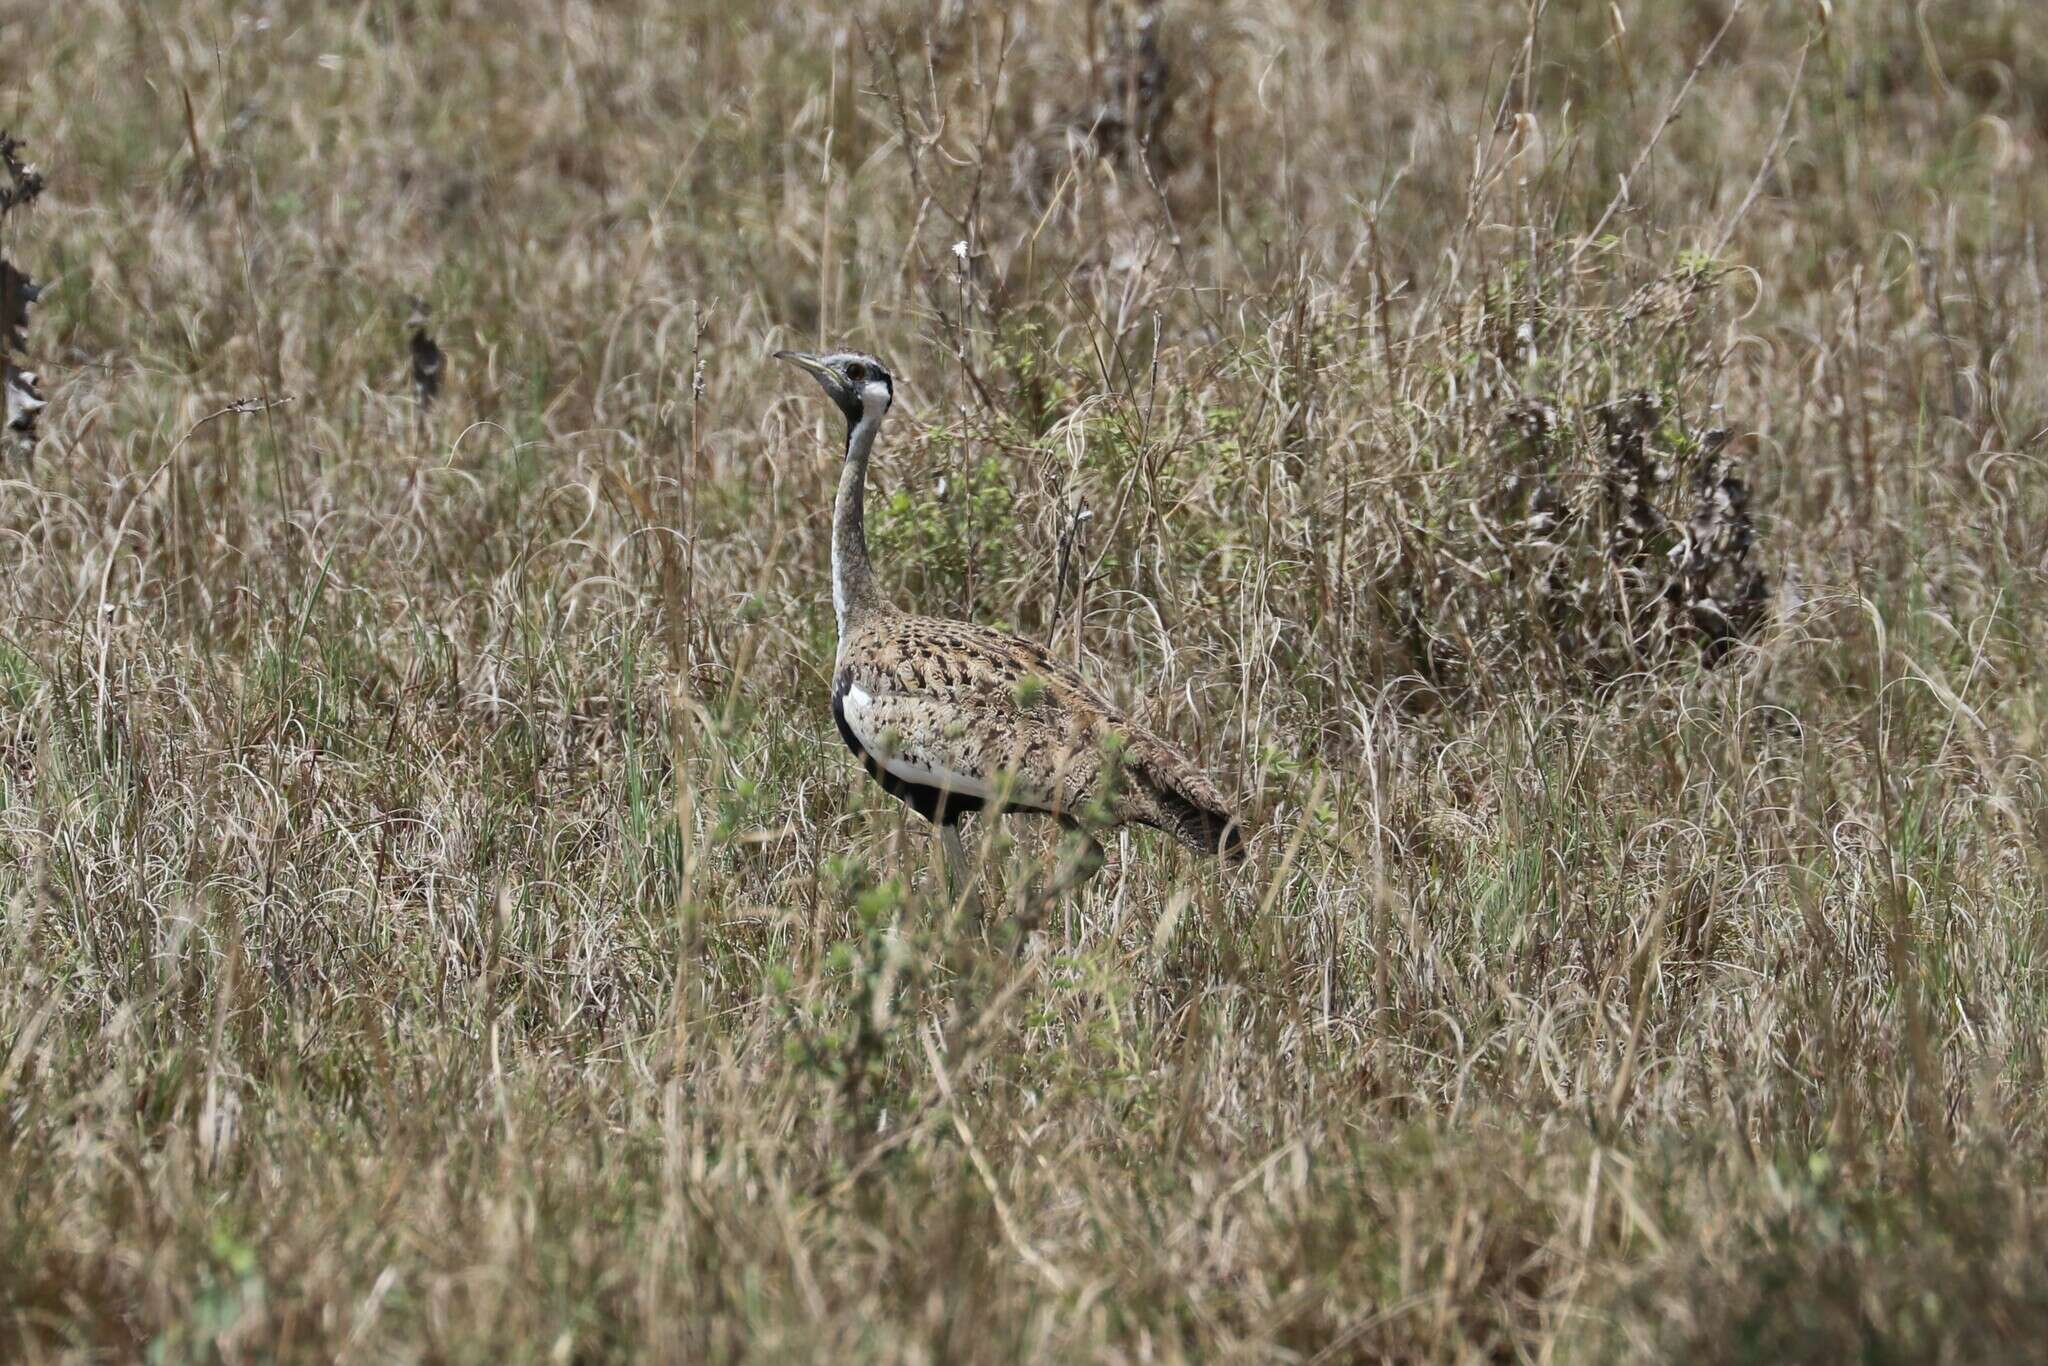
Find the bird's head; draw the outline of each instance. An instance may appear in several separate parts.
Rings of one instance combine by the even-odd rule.
[[[776,353],[777,358],[788,361],[811,374],[846,417],[850,427],[870,415],[878,419],[887,412],[893,400],[893,380],[886,367],[873,356],[856,352],[839,352],[822,356],[800,351],[784,350]]]

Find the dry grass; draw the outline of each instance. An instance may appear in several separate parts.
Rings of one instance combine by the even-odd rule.
[[[12,2],[7,126],[50,176],[43,202],[0,223],[0,253],[43,281],[26,348],[48,400],[37,450],[0,468],[0,1346],[8,1359],[810,1359],[1987,1360],[2048,1333],[2043,927],[2048,368],[2044,315],[2048,40],[2029,0],[1883,5],[1670,0],[1479,6],[1210,3],[845,8],[382,0],[357,6]],[[832,630],[823,582],[834,437],[816,396],[765,356],[822,339],[884,354],[908,382],[877,463],[877,555],[898,599],[1049,638],[1204,759],[1258,821],[1252,868],[1232,882],[1148,836],[1036,934],[966,935],[934,900],[923,834],[840,751],[823,704]],[[1662,577],[1710,428],[1740,461],[1769,608],[1732,649]],[[1641,390],[1658,404],[1644,442],[1674,478],[1617,494],[1602,413]],[[437,402],[417,407],[407,326],[418,296],[446,362]],[[1029,832],[989,850],[1008,887],[1044,867]],[[1556,419],[1541,443],[1517,446],[1532,403]]]

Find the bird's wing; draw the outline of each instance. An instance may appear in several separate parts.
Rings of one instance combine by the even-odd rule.
[[[1092,790],[1104,757],[1102,741],[1105,726],[1123,720],[1071,670],[1028,641],[973,626],[921,618],[895,618],[857,633],[841,652],[835,695],[843,722],[870,759],[899,780],[985,800],[1000,798],[1013,806],[1058,812],[1076,809]]]
[[[1161,828],[1206,852],[1234,853],[1240,845],[1238,827],[1213,784],[1175,748],[1130,721],[1097,694],[1075,670],[1030,641],[978,626],[929,618],[893,617],[858,630],[842,648],[835,692],[845,724],[871,760],[902,781],[1018,807],[1081,817],[1091,802],[1102,802],[1111,821],[1135,821]]]

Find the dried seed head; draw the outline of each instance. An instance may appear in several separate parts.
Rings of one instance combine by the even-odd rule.
[[[6,260],[0,258],[0,327],[4,327],[4,337],[0,337],[0,348],[17,352],[25,350],[27,345],[28,310],[41,296],[44,289]]]
[[[26,164],[19,158],[20,144],[10,133],[0,132],[0,167],[4,167],[9,184],[0,187],[0,216],[18,207],[26,207],[38,199],[47,185],[42,173],[31,164]]]
[[[440,392],[445,366],[443,353],[427,331],[430,309],[424,301],[415,297],[410,301],[411,307],[407,325],[411,330],[409,345],[411,373],[416,400],[424,408],[432,405]]]

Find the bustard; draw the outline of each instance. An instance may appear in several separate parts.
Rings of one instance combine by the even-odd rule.
[[[864,530],[864,487],[869,457],[893,400],[893,379],[880,361],[863,353],[776,352],[813,376],[845,417],[849,428],[835,503],[831,555],[837,646],[831,696],[831,714],[844,741],[874,780],[938,827],[951,875],[960,888],[971,884],[958,826],[960,817],[986,808],[1047,814],[1084,835],[1084,847],[1060,889],[1085,881],[1103,861],[1097,834],[1132,822],[1158,828],[1196,850],[1239,864],[1244,856],[1242,830],[1214,784],[1176,748],[1125,717],[1091,688],[1077,672],[1028,640],[970,623],[904,614],[886,604],[875,583]]]

